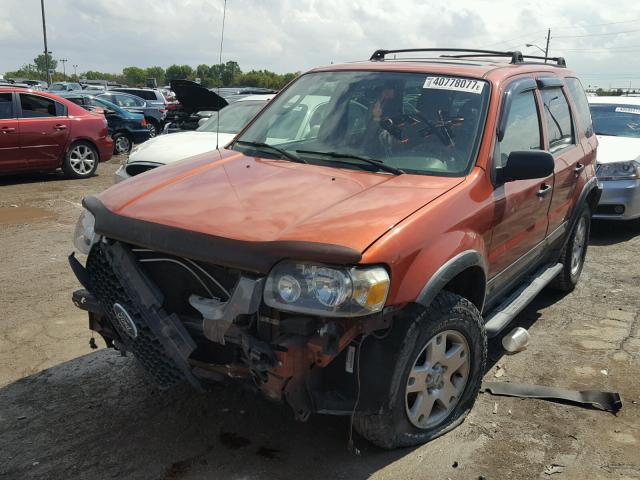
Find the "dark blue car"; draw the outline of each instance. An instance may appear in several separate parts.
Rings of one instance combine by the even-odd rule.
[[[68,93],[61,93],[63,97],[89,110],[99,108],[104,111],[108,125],[109,133],[113,140],[114,146],[114,154],[118,155],[128,153],[131,149],[133,144],[142,143],[150,138],[150,133],[145,118],[143,114],[130,112],[104,99],[82,92],[70,92]]]

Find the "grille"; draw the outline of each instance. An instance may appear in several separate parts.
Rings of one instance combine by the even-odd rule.
[[[141,307],[127,292],[115,274],[104,251],[106,247],[102,244],[98,244],[92,250],[87,261],[87,270],[89,274],[92,289],[109,319],[116,330],[124,340],[127,347],[134,355],[154,381],[160,388],[165,389],[169,388],[184,380],[185,376],[182,370],[178,367],[156,335],[152,332],[144,318]],[[131,340],[115,320],[113,308],[114,303],[119,303],[127,310],[137,329],[139,335]]]

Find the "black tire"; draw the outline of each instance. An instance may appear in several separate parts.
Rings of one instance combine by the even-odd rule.
[[[119,155],[128,154],[132,148],[133,144],[132,140],[126,133],[122,132],[118,132],[112,136],[114,147],[114,154]]]
[[[568,240],[560,255],[559,261],[563,266],[562,270],[558,276],[550,283],[550,288],[567,293],[573,291],[578,281],[583,268],[588,245],[591,221],[591,212],[588,206],[585,206],[578,217],[572,230]],[[574,248],[576,245],[576,237],[581,227],[582,222],[584,222],[584,234],[579,234],[578,237],[582,237],[582,245],[579,256],[579,263],[576,268],[573,263],[574,255]]]
[[[354,418],[354,427],[361,435],[372,443],[382,448],[389,449],[419,445],[445,434],[460,424],[471,409],[477,397],[484,373],[487,354],[487,339],[482,318],[476,307],[463,297],[443,290],[428,308],[407,310],[407,318],[396,321],[406,320],[407,328],[400,343],[391,380],[386,391],[388,408],[381,414],[356,414]],[[459,398],[446,417],[430,428],[419,428],[410,421],[406,406],[409,402],[406,391],[410,373],[415,361],[419,358],[428,342],[437,338],[444,331],[454,331],[463,336],[468,344],[470,362],[467,379]]]
[[[64,173],[67,178],[78,179],[87,178],[93,176],[97,169],[99,161],[99,155],[96,149],[91,143],[84,141],[77,141],[71,145],[65,155],[62,167]]]

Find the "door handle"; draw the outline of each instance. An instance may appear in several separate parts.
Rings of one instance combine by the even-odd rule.
[[[541,198],[545,197],[546,195],[552,191],[552,186],[547,184],[542,184],[538,192],[537,191],[537,196]]]
[[[62,124],[56,124],[53,128],[57,130],[64,130],[68,127],[66,125]]]
[[[6,127],[1,127],[0,130],[3,133],[11,133],[15,132],[15,128],[13,127],[8,127],[4,126]]]
[[[585,168],[585,165],[580,163],[577,163],[575,168],[575,172],[576,174],[580,174]]]

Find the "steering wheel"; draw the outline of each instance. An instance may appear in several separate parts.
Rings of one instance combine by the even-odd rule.
[[[420,136],[426,137],[434,133],[440,141],[446,146],[451,146],[454,144],[451,127],[455,125],[459,125],[464,122],[464,118],[460,117],[449,117],[444,115],[442,111],[438,111],[439,120],[435,121],[429,120],[419,113],[407,114],[399,114],[394,116],[388,117],[381,121],[381,128],[389,132],[390,135],[399,141],[403,141],[403,130],[407,128],[414,128]]]

